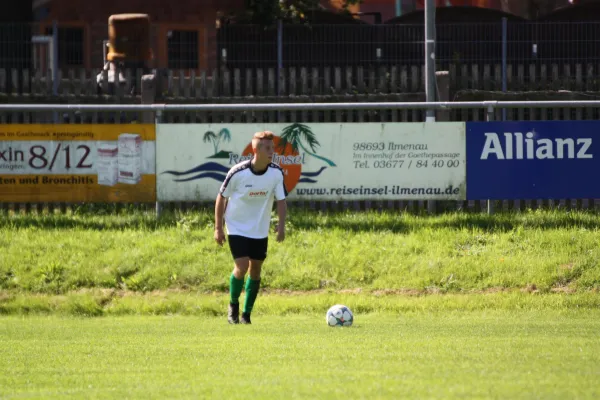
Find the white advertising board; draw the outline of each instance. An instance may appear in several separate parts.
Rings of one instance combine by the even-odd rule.
[[[199,201],[214,200],[229,169],[237,163],[252,157],[251,138],[256,131],[270,130],[275,133],[276,154],[273,160],[284,169],[286,187],[292,200],[464,200],[466,196],[466,159],[465,122],[441,122],[437,123],[334,123],[184,124],[157,124],[157,201]]]

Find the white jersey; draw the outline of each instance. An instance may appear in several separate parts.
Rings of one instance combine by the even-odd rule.
[[[220,189],[220,194],[224,197],[229,199],[224,216],[227,231],[228,235],[239,235],[251,238],[261,239],[268,237],[274,199],[283,200],[288,196],[284,183],[284,174],[282,168],[276,164],[270,163],[265,171],[258,173],[251,168],[251,160],[246,160],[235,165],[230,169]]]

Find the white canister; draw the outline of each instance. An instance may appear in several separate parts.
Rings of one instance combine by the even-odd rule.
[[[97,149],[97,159],[96,163],[97,179],[99,185],[112,186],[116,185],[118,182],[118,148],[116,144],[102,144]]]
[[[142,173],[142,140],[141,135],[137,134],[123,133],[118,137],[118,171],[119,169],[118,180],[121,183],[132,184],[136,184],[140,182]]]

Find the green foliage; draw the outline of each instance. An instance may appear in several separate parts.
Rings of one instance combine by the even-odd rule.
[[[245,10],[239,15],[255,24],[266,26],[273,26],[279,19],[287,22],[302,23],[307,21],[307,14],[312,10],[316,10],[321,8],[321,0],[246,0],[246,5]],[[343,12],[351,5],[360,4],[363,0],[344,0],[343,5]]]

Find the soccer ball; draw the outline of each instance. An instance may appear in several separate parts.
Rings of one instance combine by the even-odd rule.
[[[347,307],[343,305],[334,305],[327,311],[326,316],[326,322],[330,327],[334,327],[351,326],[353,322],[353,314],[351,310]]]

